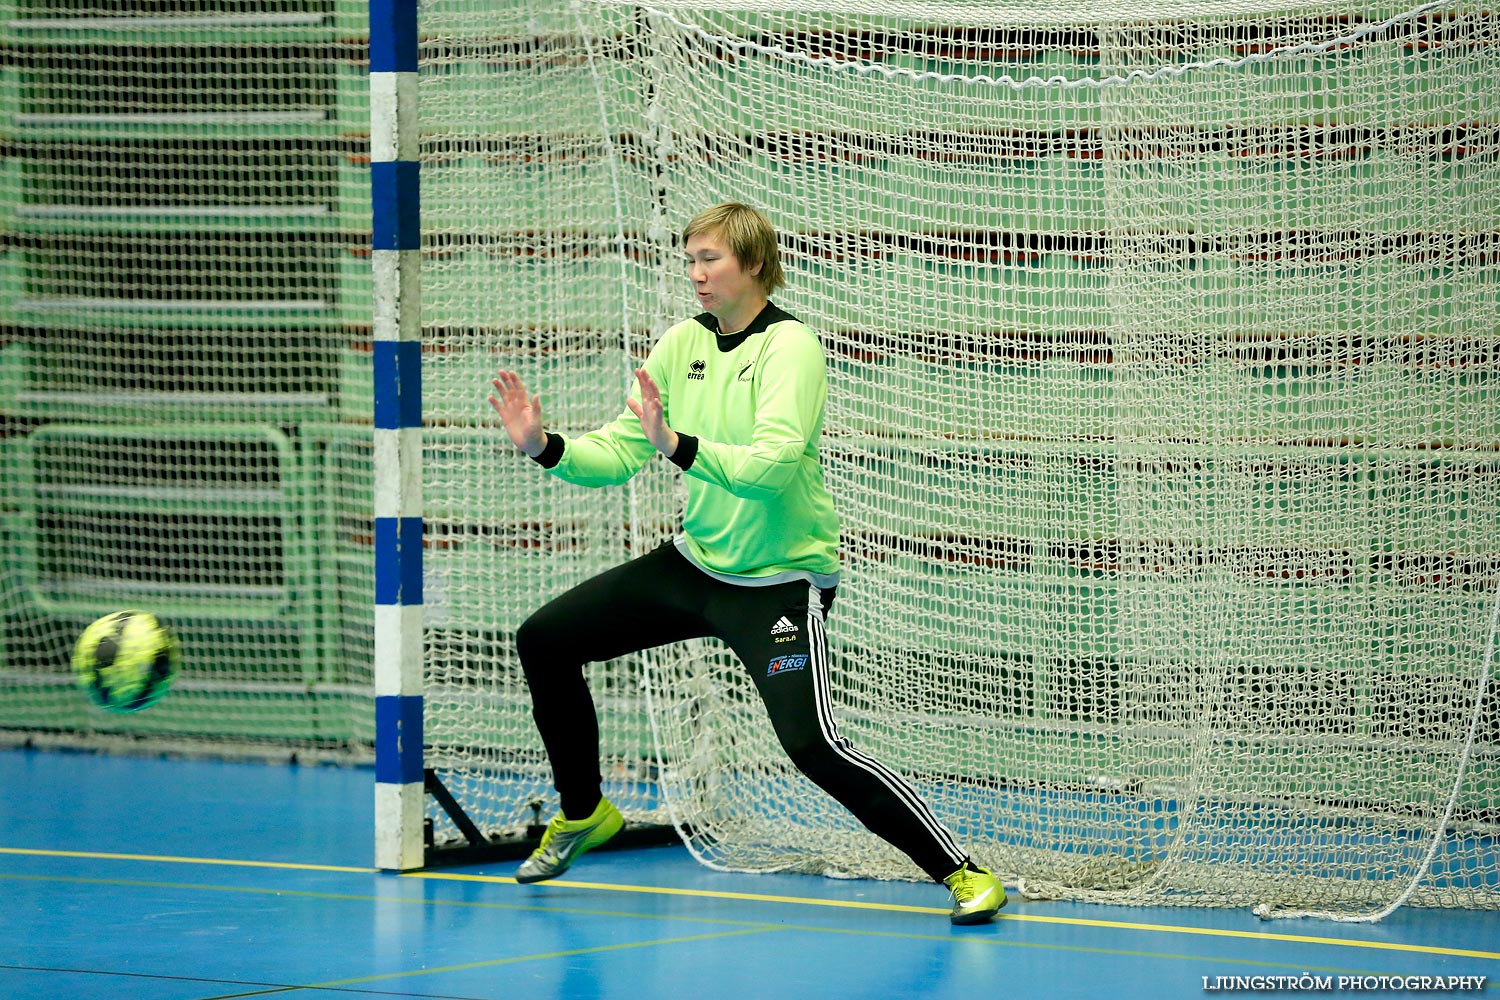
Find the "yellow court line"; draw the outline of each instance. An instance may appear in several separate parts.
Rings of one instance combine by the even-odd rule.
[[[1400,943],[1159,924],[1025,914],[999,913],[996,920],[1054,924],[1118,930],[1133,930],[1281,942],[1300,943],[1500,960],[1500,953]],[[585,882],[558,879],[547,882],[550,886],[668,895],[860,909],[947,915],[948,909],[907,905],[677,888]],[[515,878],[500,876],[467,875],[459,873],[417,871],[402,873],[402,877],[443,880],[515,883]]]
[[[1067,952],[1085,954],[1201,962],[1210,960],[1206,956],[1033,941],[1016,941],[995,935],[979,936],[875,930],[860,928],[743,921],[693,915],[641,913],[551,905],[546,906],[420,897],[386,897],[294,890],[267,886],[249,887],[35,875],[14,875],[0,872],[0,879],[48,880],[70,883],[149,887],[225,892],[271,894],[287,897],[427,906],[449,906],[546,913],[689,922],[709,922],[736,925],[736,929],[552,952],[523,954],[456,965],[391,971],[313,984],[284,984],[257,991],[222,995],[219,1000],[343,987],[389,979],[397,979],[652,946],[774,932],[827,933]],[[1235,965],[1313,973],[1373,975],[1377,973],[1353,969],[1235,957]]]
[[[563,958],[674,944],[696,942],[739,936],[780,932],[782,927],[755,927],[634,942],[615,943],[580,949],[521,955],[442,967],[426,968],[394,972],[323,982],[296,987],[300,990],[332,989],[389,980],[495,967],[525,962]]]
[[[120,853],[10,848],[0,846],[0,854],[87,859],[144,861],[151,862],[312,871],[322,871],[361,874],[377,874],[381,870],[373,868],[323,865],[247,860]]]
[[[868,909],[882,911],[948,915],[949,909],[901,904],[746,893],[736,892],[587,882],[559,879],[547,880],[546,886],[632,892],[644,894],[666,895],[760,902],[767,902],[854,909]],[[402,872],[399,877],[436,880],[488,882],[519,885],[513,877],[477,875],[449,872],[425,871]]]
[[[1496,960],[1500,962],[1500,952],[1493,952],[1390,942],[1095,919],[1009,913],[1000,913],[998,920],[1110,929],[1306,944]],[[548,881],[549,886],[647,894],[841,908],[945,915],[948,909],[888,903],[623,884],[600,883],[557,879]],[[245,860],[0,847],[0,854],[260,868],[364,874],[382,874],[382,869]],[[508,884],[517,884],[513,877],[425,871],[399,873],[402,878]]]

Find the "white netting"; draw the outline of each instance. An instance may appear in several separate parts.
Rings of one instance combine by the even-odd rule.
[[[550,481],[506,446],[483,400],[494,367],[523,371],[557,430],[587,430],[618,413],[631,366],[669,322],[695,309],[675,263],[674,232],[698,209],[731,197],[763,207],[782,228],[791,283],[778,302],[821,333],[832,366],[823,462],[843,520],[844,582],[831,620],[840,718],[856,744],[908,774],[976,855],[1039,894],[1149,902],[1262,905],[1270,912],[1377,914],[1398,903],[1498,905],[1494,632],[1500,569],[1500,375],[1497,18],[1478,6],[1097,6],[840,4],[838,10],[661,3],[645,7],[429,0],[423,7],[424,324],[428,341],[429,735],[438,764],[487,826],[512,826],[551,793],[510,638],[540,601],[672,533],[679,498],[663,462],[627,490],[589,491]],[[609,792],[638,816],[671,814],[709,864],[914,877],[917,872],[789,768],[738,665],[710,643],[591,668],[603,711]]]
[[[360,64],[367,12],[358,0],[0,0],[0,486],[0,727],[31,740],[180,742],[367,757],[372,736],[370,674],[369,298],[368,75]],[[69,648],[85,624],[99,615],[131,607],[150,609],[178,631],[185,664],[170,696],[147,713],[116,717],[88,708],[68,673]]]

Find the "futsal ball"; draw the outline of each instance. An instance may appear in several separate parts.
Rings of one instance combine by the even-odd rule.
[[[155,705],[167,692],[176,675],[180,656],[178,642],[170,629],[150,612],[127,610],[107,615],[95,621],[84,630],[74,647],[72,661],[76,681],[95,705],[110,712],[123,713],[137,712]]]

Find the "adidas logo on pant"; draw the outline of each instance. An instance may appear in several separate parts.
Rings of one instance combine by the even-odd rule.
[[[787,642],[794,641],[799,628],[786,617],[782,615],[770,630],[775,642]]]

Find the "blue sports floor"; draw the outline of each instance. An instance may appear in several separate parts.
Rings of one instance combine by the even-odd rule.
[[[1040,997],[1166,998],[1301,990],[1213,988],[1278,985],[1277,976],[1332,983],[1320,996],[1408,996],[1421,980],[1402,980],[1403,989],[1357,989],[1339,977],[1487,977],[1477,996],[1500,997],[1500,914],[1405,909],[1377,925],[1261,921],[1246,911],[1146,909],[1013,900],[991,925],[950,927],[944,890],[928,885],[721,874],[699,867],[681,847],[595,852],[558,881],[523,887],[507,878],[514,863],[399,875],[372,870],[372,771],[331,767],[104,756],[72,752],[0,749],[0,1000],[199,1000],[255,997],[516,1000],[523,998],[921,998]]]

